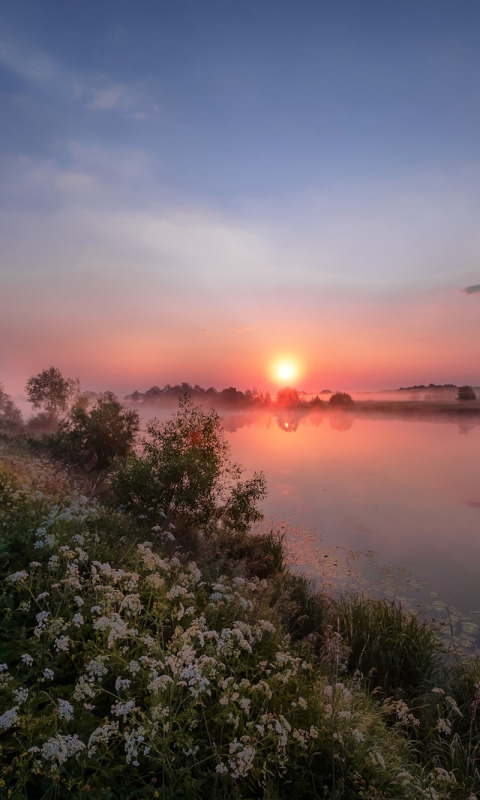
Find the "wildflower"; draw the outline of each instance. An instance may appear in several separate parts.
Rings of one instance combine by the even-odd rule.
[[[138,662],[134,660],[131,660],[128,666],[129,671],[133,674],[135,674],[139,672],[141,668]]]
[[[135,766],[139,766],[138,756],[139,758],[139,746],[145,741],[145,730],[141,725],[135,730],[131,731],[125,731],[124,736],[125,744],[126,762],[131,763]],[[143,754],[146,755],[150,749],[149,747],[143,747]]]
[[[67,735],[57,734],[57,736],[51,738],[41,747],[41,754],[45,760],[52,762],[52,765],[58,766],[64,763],[70,757],[74,755],[78,755],[81,751],[85,749],[85,745],[79,738],[77,734],[71,735]]]
[[[49,595],[49,593],[45,591],[36,596],[36,600],[39,601],[44,599],[48,597]]]
[[[6,663],[2,663],[1,665],[0,663],[0,673],[2,673],[6,671],[8,671],[8,666]]]
[[[123,679],[119,677],[116,680],[115,684],[115,688],[117,692],[130,688],[131,682],[129,679]]]
[[[6,730],[16,724],[19,720],[19,714],[18,716],[19,706],[15,706],[3,713],[0,717],[0,729]]]
[[[239,742],[237,739],[230,743],[229,748],[229,753],[233,757],[229,759],[229,765],[231,773],[234,778],[245,777],[252,768],[254,759],[256,752],[254,747],[246,744],[244,740],[248,741],[248,737],[242,737],[242,741]]]
[[[87,665],[86,670],[92,680],[103,677],[108,671],[103,662],[99,659],[91,659]]]
[[[81,613],[77,613],[73,616],[72,620],[72,624],[76,626],[76,627],[80,627],[84,622],[84,618]]]
[[[437,731],[441,733],[448,734],[452,733],[451,732],[451,725],[449,721],[443,718],[440,718],[437,723],[436,728]]]
[[[118,699],[111,707],[111,713],[118,717],[122,716],[125,720],[127,716],[136,706],[135,699],[133,699],[123,703]]]
[[[95,754],[100,744],[108,744],[110,738],[118,732],[118,722],[115,721],[96,728],[89,737],[88,744],[88,756],[91,757]]]
[[[29,654],[26,653],[21,656],[21,660],[26,666],[30,666],[32,665],[34,661],[33,657]]]
[[[43,673],[43,675],[44,679],[49,680],[53,680],[54,676],[54,673],[52,669],[46,668]]]
[[[55,639],[54,643],[55,649],[59,652],[68,652],[70,645],[70,638],[64,635]]]
[[[7,577],[7,580],[13,583],[15,583],[24,580],[28,577],[28,572],[25,570],[21,570],[12,574]]]
[[[58,714],[59,718],[64,718],[68,720],[73,719],[74,710],[72,705],[66,700],[60,699],[58,705]]]
[[[121,604],[120,610],[123,610],[133,615],[137,615],[143,610],[143,606],[140,600],[140,597],[137,593],[126,595]]]
[[[18,705],[20,705],[27,700],[29,691],[27,687],[21,687],[13,691],[15,698],[15,699]]]

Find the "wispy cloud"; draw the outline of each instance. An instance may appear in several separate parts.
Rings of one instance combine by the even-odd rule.
[[[480,284],[469,286],[461,290],[464,293],[468,295],[480,292]]]
[[[45,83],[49,81],[56,75],[57,71],[54,61],[48,54],[40,50],[25,50],[17,43],[10,39],[2,39],[0,42],[0,62],[7,69],[25,80],[37,83]]]

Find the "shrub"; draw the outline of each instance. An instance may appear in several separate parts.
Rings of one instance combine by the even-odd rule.
[[[112,483],[114,493],[121,506],[149,519],[158,518],[159,514],[180,525],[194,526],[207,532],[219,526],[229,531],[245,531],[262,516],[257,507],[258,502],[264,497],[266,490],[265,479],[262,473],[254,473],[250,479],[241,480],[242,468],[230,460],[229,450],[218,414],[214,410],[206,411],[185,399],[181,399],[179,411],[166,423],[153,422],[147,428],[148,438],[144,440],[142,454],[132,456],[117,466]]]
[[[471,386],[466,385],[458,388],[457,400],[464,401],[472,401],[476,400],[476,394]]]
[[[87,472],[94,470],[99,471],[108,468],[115,458],[125,458],[131,451],[139,426],[139,416],[135,410],[126,410],[113,394],[109,394],[99,398],[93,407],[89,410],[82,404],[75,405],[66,420],[61,424],[58,432],[50,440],[50,447],[55,454],[60,455],[72,463],[80,466]]]
[[[330,396],[329,401],[329,405],[337,407],[348,407],[353,405],[353,400],[351,396],[347,393],[343,392],[336,392]]]

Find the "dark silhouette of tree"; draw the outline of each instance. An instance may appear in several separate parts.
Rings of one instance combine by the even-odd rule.
[[[62,423],[58,432],[52,439],[54,452],[81,467],[87,472],[93,470],[100,471],[108,468],[115,458],[124,458],[131,452],[135,437],[139,429],[139,417],[137,411],[125,409],[111,392],[100,397],[92,408],[88,409],[82,404],[75,404],[66,421]]]
[[[461,401],[473,401],[477,399],[474,391],[471,386],[466,385],[458,388],[457,399]]]
[[[20,432],[23,426],[22,416],[20,410],[15,404],[10,396],[5,392],[1,383],[0,386],[0,436],[10,436]]]
[[[35,409],[39,409],[53,422],[58,422],[61,414],[66,412],[79,393],[79,382],[69,378],[64,378],[59,369],[52,366],[34,376],[30,377],[26,385],[26,392],[29,400]]]
[[[329,405],[337,407],[348,407],[353,405],[353,399],[348,393],[344,392],[335,392],[329,399]]]
[[[300,402],[299,397],[298,391],[290,387],[284,387],[278,391],[276,400],[278,405],[287,407],[291,407],[298,406]]]

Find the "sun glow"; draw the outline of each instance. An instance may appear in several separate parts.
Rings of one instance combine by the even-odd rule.
[[[276,360],[272,366],[271,373],[273,378],[276,382],[284,385],[293,383],[299,376],[301,370],[297,361],[292,358],[282,358]]]

